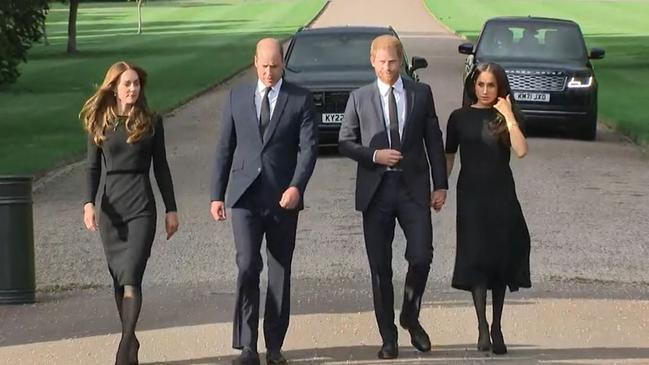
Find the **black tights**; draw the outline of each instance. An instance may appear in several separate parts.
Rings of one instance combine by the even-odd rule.
[[[115,285],[115,299],[119,314],[122,326],[122,334],[116,357],[116,365],[130,365],[138,363],[137,355],[139,347],[139,343],[135,335],[135,329],[140,312],[142,303],[141,287],[128,285],[124,286]]]
[[[472,288],[472,295],[478,321],[478,329],[479,333],[478,344],[478,349],[482,351],[487,351],[493,349],[494,353],[506,353],[506,349],[501,329],[501,322],[506,290],[506,286],[492,288],[492,306],[493,312],[491,330],[491,337],[486,316],[486,297],[487,289],[484,285]]]

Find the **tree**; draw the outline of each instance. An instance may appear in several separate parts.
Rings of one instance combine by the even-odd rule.
[[[142,26],[142,8],[144,1],[145,0],[132,0],[137,2],[138,20],[138,27],[137,32],[138,34],[142,34],[143,31]],[[132,1],[131,0],[127,0],[130,1]]]
[[[76,36],[77,30],[76,26],[78,9],[80,0],[69,0],[69,7],[68,28],[68,32],[67,53],[72,54],[77,52],[77,47]]]
[[[43,43],[45,46],[49,46],[50,44],[48,38],[46,26],[46,24],[45,20],[42,24],[43,42]]]
[[[80,0],[69,0],[68,34],[67,53],[73,54],[78,52],[76,39],[77,31],[77,17]],[[138,16],[138,34],[142,34],[142,7],[145,0],[132,0],[137,2]]]
[[[43,37],[43,25],[48,9],[49,9],[47,0],[4,0],[0,2],[0,84],[6,84],[15,82],[19,75],[17,68],[19,63],[27,61],[27,52],[34,42],[38,42]]]

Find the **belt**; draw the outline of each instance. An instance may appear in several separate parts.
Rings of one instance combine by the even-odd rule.
[[[139,169],[121,169],[117,170],[111,170],[106,172],[107,175],[124,174],[148,174],[149,170]]]

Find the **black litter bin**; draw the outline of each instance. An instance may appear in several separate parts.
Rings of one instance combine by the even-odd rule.
[[[33,303],[35,299],[35,276],[33,230],[32,189],[32,177],[0,176],[0,304],[14,304]]]

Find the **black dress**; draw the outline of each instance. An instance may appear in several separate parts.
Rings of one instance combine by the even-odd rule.
[[[457,249],[452,285],[456,289],[469,290],[476,286],[485,286],[490,289],[507,285],[511,291],[531,287],[529,262],[530,244],[530,237],[522,211],[516,195],[514,181],[509,164],[511,148],[498,141],[488,127],[488,123],[495,118],[497,112],[492,108],[482,109],[470,107],[464,107],[453,112],[448,120],[446,149],[446,153],[456,153],[459,146],[461,166],[457,187]],[[519,125],[523,131],[522,120]]]
[[[87,175],[87,202],[94,202],[99,186],[102,164],[106,171],[106,175],[99,217],[99,229],[110,272],[116,285],[140,285],[153,242],[156,226],[156,206],[149,176],[150,167],[152,162],[155,177],[166,207],[167,212],[176,211],[176,206],[171,176],[166,156],[162,118],[156,118],[152,133],[131,144],[127,143],[127,133],[123,122],[108,130],[102,146],[97,146],[89,136],[88,142],[87,159],[88,164]]]

